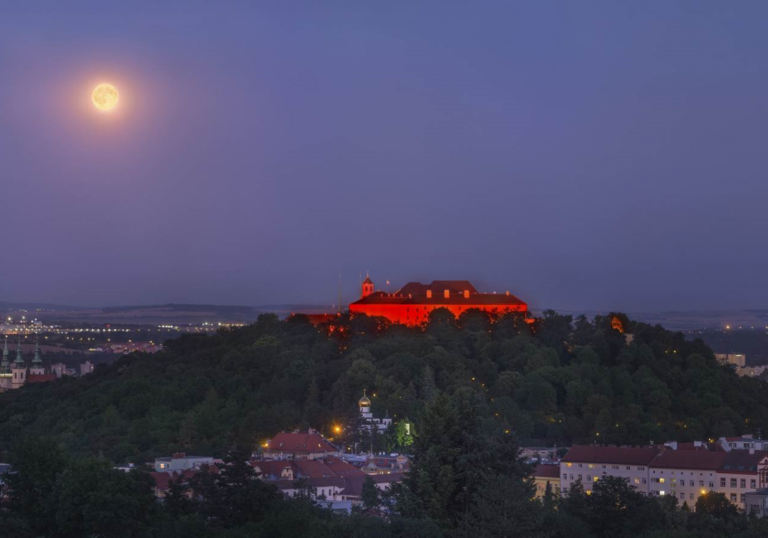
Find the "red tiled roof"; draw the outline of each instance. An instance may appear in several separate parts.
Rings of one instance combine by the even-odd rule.
[[[649,465],[659,452],[659,449],[655,447],[620,447],[573,445],[562,459],[563,462],[584,463],[619,464],[628,465],[638,465],[642,466]]]
[[[293,433],[281,432],[268,442],[267,452],[295,454],[328,453],[336,453],[338,449],[318,433],[313,433],[303,432]]]
[[[409,282],[395,294],[407,296],[410,294],[415,295],[426,295],[427,290],[431,290],[433,294],[443,294],[445,290],[449,290],[455,293],[462,293],[466,290],[473,294],[479,293],[475,288],[468,280],[453,280],[449,281],[433,281],[428,285],[417,282]]]
[[[376,292],[368,296],[360,299],[351,304],[357,305],[376,304],[424,305],[438,307],[442,305],[462,305],[467,307],[495,305],[504,306],[525,306],[525,303],[513,295],[499,294],[475,294],[465,298],[459,294],[452,294],[449,298],[445,298],[442,294],[435,294],[431,299],[424,296],[415,296],[411,297],[392,294],[387,294],[383,292]]]
[[[261,478],[265,480],[279,480],[281,477],[283,472],[286,467],[291,468],[295,477],[297,475],[294,462],[296,460],[265,460],[263,461],[249,461],[250,465],[261,471]]]
[[[549,478],[560,478],[560,466],[556,464],[540,464],[536,466],[533,475],[534,477]]]
[[[651,464],[651,468],[686,469],[717,470],[722,465],[728,453],[722,452],[694,451],[677,451],[668,449],[658,456]]]
[[[332,457],[328,457],[323,460],[326,466],[333,472],[335,476],[343,477],[354,476],[361,476],[366,474],[364,472],[345,461]]]
[[[768,457],[768,451],[755,451],[751,453],[749,450],[733,450],[727,453],[724,462],[717,472],[729,474],[738,474],[742,473],[749,474],[753,474],[757,473],[759,464]]]
[[[58,377],[54,374],[30,374],[27,379],[28,383],[32,384],[33,383],[42,383],[46,382],[55,381]]]
[[[303,477],[312,478],[321,478],[334,477],[335,475],[325,464],[321,459],[311,460],[306,459],[304,460],[296,460],[295,463]]]

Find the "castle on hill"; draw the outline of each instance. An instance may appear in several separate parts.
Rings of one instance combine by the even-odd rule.
[[[18,343],[15,360],[11,363],[7,335],[5,339],[2,357],[0,364],[0,392],[16,389],[29,383],[38,383],[51,381],[56,379],[56,375],[44,366],[38,341],[36,338],[34,356],[29,365],[23,356],[21,348],[21,339]]]
[[[373,282],[368,275],[362,284],[361,298],[349,305],[350,314],[361,313],[371,316],[381,316],[393,322],[411,326],[418,326],[428,321],[431,312],[442,307],[450,311],[457,317],[467,310],[476,309],[497,315],[515,312],[526,315],[528,311],[527,304],[511,294],[481,293],[467,280],[445,280],[433,281],[429,284],[410,282],[394,293],[375,291]]]

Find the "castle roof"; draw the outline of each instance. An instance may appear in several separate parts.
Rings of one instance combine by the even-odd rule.
[[[480,293],[468,280],[435,280],[428,284],[417,282],[410,282],[394,293],[386,293],[382,291],[377,291],[360,299],[352,304],[425,304],[438,305],[445,304],[468,305],[526,305],[523,301],[508,292],[504,294],[488,293]],[[449,291],[449,297],[445,297],[445,291]],[[468,292],[469,297],[464,297],[465,292]],[[426,296],[431,292],[431,297]]]
[[[466,290],[473,294],[479,293],[474,286],[468,281],[464,280],[436,280],[428,284],[424,284],[417,282],[409,282],[402,288],[396,292],[396,294],[409,295],[425,295],[428,290],[433,292],[433,294],[442,294],[446,290],[457,293],[462,293]]]

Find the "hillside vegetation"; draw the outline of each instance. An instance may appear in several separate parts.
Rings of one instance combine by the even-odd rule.
[[[768,392],[759,380],[740,378],[716,362],[710,349],[699,341],[687,342],[683,335],[620,318],[633,341],[627,345],[625,335],[611,327],[611,316],[586,320],[548,312],[533,327],[512,316],[493,322],[482,312],[468,312],[456,321],[448,311],[437,311],[423,330],[391,326],[382,319],[341,317],[330,336],[327,328],[319,330],[301,316],[285,321],[263,314],[254,325],[210,335],[185,336],[168,342],[165,351],[155,355],[132,354],[82,379],[63,379],[52,384],[32,386],[0,395],[0,450],[8,450],[16,439],[30,435],[49,435],[75,455],[103,455],[116,462],[141,461],[178,451],[222,456],[236,439],[259,443],[284,429],[313,426],[331,436],[333,424],[347,424],[357,415],[356,403],[365,388],[372,397],[375,414],[415,420],[431,395],[438,390],[449,395],[464,387],[476,395],[480,415],[498,422],[522,442],[565,446],[573,442],[591,442],[643,444],[674,439],[684,441],[768,430]],[[397,450],[398,437],[393,434],[373,440],[379,449]]]

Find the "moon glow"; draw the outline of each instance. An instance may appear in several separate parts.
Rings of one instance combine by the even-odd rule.
[[[92,101],[96,107],[102,110],[108,110],[113,108],[117,105],[118,99],[118,91],[112,84],[104,83],[99,85],[93,90],[92,97]]]

